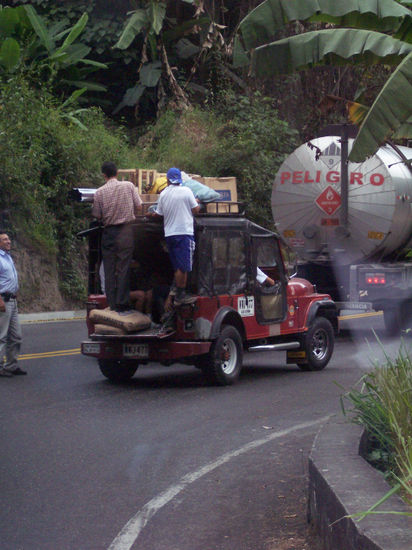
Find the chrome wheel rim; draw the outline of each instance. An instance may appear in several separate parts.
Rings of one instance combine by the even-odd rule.
[[[314,334],[312,340],[312,352],[315,358],[320,361],[324,359],[327,354],[328,350],[328,336],[325,330],[319,329]]]
[[[223,343],[220,356],[221,362],[221,367],[223,371],[226,375],[231,375],[236,368],[237,360],[237,350],[236,345],[234,341],[230,339],[225,339]]]

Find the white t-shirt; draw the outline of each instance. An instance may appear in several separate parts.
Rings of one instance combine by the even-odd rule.
[[[156,212],[164,217],[164,231],[166,237],[176,235],[194,235],[194,228],[192,208],[199,206],[190,188],[180,185],[168,185],[168,187],[160,193],[158,203],[156,208]]]
[[[257,269],[256,279],[258,283],[263,284],[267,278],[267,276],[258,266]]]

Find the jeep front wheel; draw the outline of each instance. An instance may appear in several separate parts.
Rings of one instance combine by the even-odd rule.
[[[242,366],[243,356],[243,348],[241,336],[237,330],[232,326],[224,326],[219,336],[213,343],[209,353],[202,362],[202,371],[211,383],[219,385],[230,385],[238,380]]]
[[[102,373],[105,377],[111,381],[116,383],[123,382],[127,381],[132,378],[138,368],[138,364],[128,363],[118,360],[99,359],[98,361],[99,367]]]
[[[316,317],[314,320],[307,333],[304,340],[303,347],[306,353],[306,360],[298,365],[299,368],[305,371],[316,371],[321,370],[326,367],[332,355],[334,346],[334,334],[332,325],[329,320],[324,317]]]

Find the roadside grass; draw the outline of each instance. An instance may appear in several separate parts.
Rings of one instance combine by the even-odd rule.
[[[376,509],[393,494],[398,492],[408,506],[412,507],[412,360],[402,342],[397,356],[393,359],[384,352],[384,364],[375,364],[372,371],[364,375],[355,387],[346,392],[341,398],[341,403],[344,414],[348,416],[352,422],[362,425],[366,429],[368,436],[367,460],[375,467],[382,472],[387,480],[392,486],[391,490],[378,502],[373,505],[369,510],[351,515],[360,519],[369,514],[388,513],[400,513],[398,512],[381,512]],[[412,516],[412,512],[405,512],[405,515]]]

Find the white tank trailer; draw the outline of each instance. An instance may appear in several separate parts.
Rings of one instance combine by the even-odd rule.
[[[375,155],[358,164],[346,161],[352,144],[347,126],[340,126],[335,134],[314,139],[298,147],[282,164],[274,182],[272,194],[272,213],[278,232],[299,257],[298,273],[317,285],[317,291],[328,291],[338,303],[340,309],[383,310],[386,329],[391,333],[397,333],[402,329],[412,327],[412,259],[407,258],[412,246],[412,168],[412,148],[389,145],[382,146]]]

